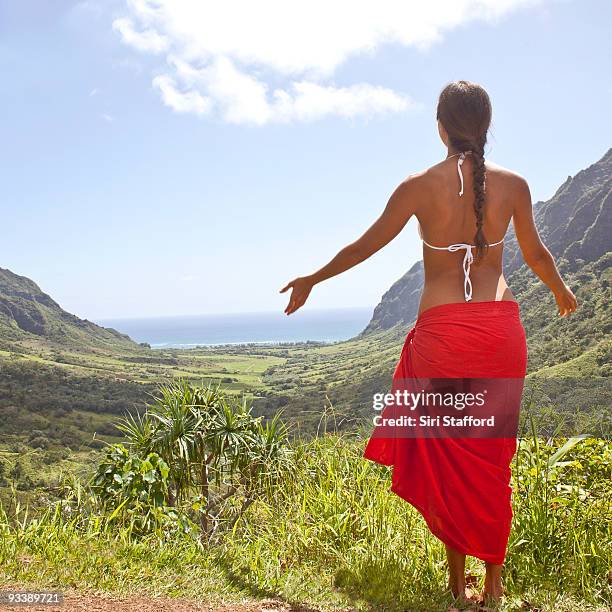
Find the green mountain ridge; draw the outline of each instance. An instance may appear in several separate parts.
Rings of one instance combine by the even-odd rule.
[[[600,160],[566,180],[549,201],[534,204],[534,217],[539,231],[548,248],[555,257],[566,259],[571,270],[576,270],[585,262],[594,262],[610,250],[610,236],[612,236],[612,147]],[[508,248],[504,255],[506,272],[510,278],[524,264],[513,230],[508,234]]]
[[[129,346],[135,344],[129,337],[113,329],[101,327],[87,320],[81,319],[63,309],[33,281],[26,277],[18,275],[7,269],[0,268],[0,348],[6,348],[8,341],[42,340],[51,343],[64,344],[68,342],[94,346],[109,345]]]

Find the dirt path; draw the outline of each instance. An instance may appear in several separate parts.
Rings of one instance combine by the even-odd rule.
[[[0,604],[0,610],[16,612],[113,612],[118,611],[143,612],[304,612],[317,612],[321,609],[299,606],[292,606],[284,602],[276,600],[266,600],[255,603],[213,605],[185,599],[154,598],[140,597],[124,597],[66,594],[62,605],[32,605],[4,606]]]
[[[4,607],[0,606],[2,610],[18,612],[112,612],[116,611],[145,612],[293,612],[309,610],[307,608],[293,607],[283,602],[268,600],[255,604],[237,604],[217,606],[208,605],[189,600],[133,597],[125,598],[97,597],[93,596],[66,596],[62,605],[56,605],[32,606],[24,605]]]

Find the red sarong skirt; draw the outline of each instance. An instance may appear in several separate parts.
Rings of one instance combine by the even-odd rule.
[[[510,466],[517,447],[517,437],[404,437],[377,433],[375,429],[365,448],[364,457],[381,464],[393,467],[391,490],[416,508],[423,516],[432,534],[457,551],[496,564],[502,564],[505,559],[513,513],[511,505]],[[521,392],[527,366],[527,345],[518,304],[512,301],[489,301],[485,302],[452,303],[432,307],[422,313],[407,336],[393,378],[394,382],[416,378],[459,379],[473,378],[492,379],[511,379],[520,382],[520,391],[512,396],[510,410],[519,413]]]

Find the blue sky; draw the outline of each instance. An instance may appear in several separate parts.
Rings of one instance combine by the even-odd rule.
[[[192,3],[187,0],[67,1],[0,0],[0,45],[2,134],[0,194],[4,221],[0,265],[33,279],[66,309],[88,319],[229,312],[282,311],[287,300],[277,290],[294,276],[310,273],[363,232],[380,213],[393,189],[404,177],[442,159],[446,155],[435,128],[435,103],[440,89],[450,80],[464,78],[484,84],[493,100],[494,116],[488,158],[527,177],[535,200],[549,198],[566,177],[597,160],[612,145],[609,111],[611,105],[609,26],[612,10],[607,1],[472,0],[376,3],[378,13],[350,9],[352,3],[296,3],[286,12],[278,2],[256,3],[259,13],[242,11],[239,3]],[[375,305],[387,288],[419,258],[421,247],[412,221],[398,238],[364,264],[315,288],[306,309]]]

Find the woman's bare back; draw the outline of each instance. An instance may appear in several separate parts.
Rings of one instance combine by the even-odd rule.
[[[444,247],[454,244],[474,244],[476,225],[472,171],[473,160],[467,154],[462,166],[464,185],[463,195],[459,196],[460,180],[457,171],[457,158],[449,158],[410,178],[419,196],[414,213],[418,220],[423,238],[429,245]],[[433,249],[424,244],[423,255],[425,280],[418,313],[436,305],[465,301],[465,288],[466,278],[463,265],[466,249],[460,249],[455,252]],[[521,178],[514,173],[490,162],[486,162],[486,202],[484,207],[483,232],[488,244],[497,243],[505,237],[513,214],[513,203],[516,199]],[[472,301],[486,301],[515,300],[504,278],[502,262],[503,244],[489,248],[483,259],[472,263],[469,278]]]

